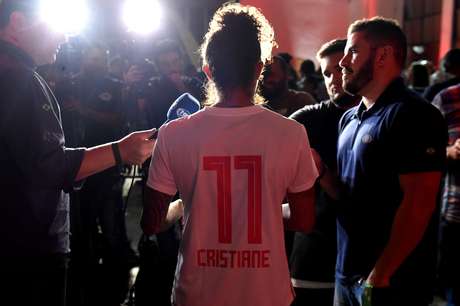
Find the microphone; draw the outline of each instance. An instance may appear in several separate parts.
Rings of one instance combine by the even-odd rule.
[[[201,106],[199,101],[195,97],[188,93],[184,93],[175,100],[170,107],[167,113],[167,119],[162,125],[174,120],[190,115],[199,111]],[[157,129],[149,139],[156,139],[158,133]]]

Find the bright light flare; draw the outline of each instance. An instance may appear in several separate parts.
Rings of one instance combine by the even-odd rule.
[[[123,15],[123,19],[129,31],[135,32],[140,34],[145,35],[149,34],[153,32],[159,27],[160,23],[161,15],[162,15],[160,6],[158,2],[154,0],[126,0],[124,6]]]
[[[42,0],[41,5],[41,18],[55,31],[69,35],[76,35],[83,31],[88,22],[89,14],[89,10],[85,0]]]

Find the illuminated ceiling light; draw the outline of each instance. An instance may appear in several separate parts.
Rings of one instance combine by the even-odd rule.
[[[42,0],[41,5],[41,17],[53,30],[70,35],[75,35],[83,31],[86,26],[88,21],[89,11],[85,0]]]
[[[425,47],[421,45],[416,45],[412,47],[412,50],[417,54],[423,54],[425,51]]]
[[[162,15],[160,6],[157,1],[153,0],[126,0],[124,6],[123,15],[123,19],[129,31],[130,31],[145,35],[149,34],[153,32],[159,27],[160,23],[161,13]]]

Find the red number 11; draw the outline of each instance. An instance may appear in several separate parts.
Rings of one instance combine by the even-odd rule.
[[[216,171],[217,177],[217,195],[218,217],[218,235],[219,243],[232,243],[232,208],[231,185],[231,157],[227,156],[210,156],[203,158],[203,170],[208,171]],[[234,168],[237,170],[247,170],[248,174],[248,206],[247,210],[248,216],[248,243],[253,244],[258,244],[262,243],[261,202],[261,156],[234,156]]]

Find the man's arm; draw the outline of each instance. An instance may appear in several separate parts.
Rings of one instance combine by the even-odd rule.
[[[154,133],[155,129],[142,131],[132,133],[120,140],[116,142],[119,148],[121,159],[123,163],[137,165],[141,164],[149,157],[150,157],[153,150],[154,140],[149,140],[150,136]],[[115,156],[112,150],[112,143],[110,143],[91,148],[85,150],[84,156],[75,180],[78,181],[109,168],[116,164]]]
[[[367,280],[368,283],[376,287],[387,287],[391,277],[422,239],[436,206],[436,199],[440,184],[441,172],[429,172],[413,173],[400,175],[400,184],[404,194],[402,202],[396,214],[394,219],[390,237],[388,242]]]
[[[311,149],[312,155],[315,162],[316,168],[318,169],[319,175],[317,181],[325,192],[333,199],[337,200],[339,198],[341,185],[338,178],[336,174],[331,171],[323,161],[320,155],[315,149]]]
[[[314,202],[315,198],[314,188],[310,188],[309,190],[297,193],[288,193],[287,197],[289,204],[289,209],[288,218],[285,223],[288,230],[296,231],[301,232],[309,232],[313,229],[315,218],[315,206]]]
[[[147,186],[144,193],[144,203],[143,212],[141,220],[141,227],[144,233],[149,236],[165,230],[167,229],[179,220],[183,215],[183,207],[181,199],[171,203],[170,203],[173,196],[158,191]]]

